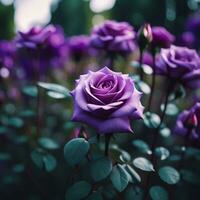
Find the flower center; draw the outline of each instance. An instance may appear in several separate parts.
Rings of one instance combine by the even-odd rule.
[[[99,87],[103,89],[106,89],[112,87],[113,83],[113,81],[111,80],[107,81],[105,81],[100,84]]]

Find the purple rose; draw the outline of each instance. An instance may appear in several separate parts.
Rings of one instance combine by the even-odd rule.
[[[148,65],[149,66],[153,66],[153,58],[152,54],[148,53],[150,52],[145,51],[143,54],[142,61],[142,63]]]
[[[0,68],[3,67],[5,67],[11,69],[14,65],[14,63],[16,55],[16,49],[14,43],[11,41],[7,41],[3,40],[5,41],[0,41]]]
[[[180,46],[185,46],[191,48],[195,46],[195,37],[193,33],[188,31],[189,32],[184,32],[180,37],[178,43]]]
[[[167,76],[175,82],[178,82],[182,84],[187,87],[194,88],[195,88],[200,86],[200,58],[196,51],[196,50],[185,48],[187,47],[183,47],[173,46],[173,45],[168,49],[161,49],[160,55],[158,57],[156,61],[156,65],[155,70],[156,74]]]
[[[80,35],[78,36],[74,36],[69,39],[69,47],[71,56],[76,60],[79,60],[85,56],[92,56],[96,55],[96,50],[91,47],[90,44],[90,37],[85,35]]]
[[[137,91],[134,85],[133,81],[128,75],[112,71],[106,67],[96,72],[91,71],[85,75],[81,75],[79,81],[78,79],[76,87],[71,93],[73,97],[74,101],[74,111],[72,119],[75,121],[86,123],[96,129],[98,133],[103,134],[118,132],[132,132],[131,125],[131,120],[137,119],[141,119],[143,116],[143,107],[140,101],[141,93]]]
[[[60,27],[56,27],[52,25],[43,28],[37,27],[31,28],[27,33],[19,32],[15,40],[18,50],[18,59],[19,63],[23,68],[29,78],[33,76],[39,71],[39,73],[44,74],[49,67],[60,67],[64,65],[68,56],[68,46],[62,30]]]
[[[198,35],[200,32],[200,11],[194,14],[189,17],[186,23],[186,29]]]
[[[136,46],[134,40],[136,36],[136,34],[134,31],[132,26],[125,22],[119,22],[113,21],[107,20],[109,21],[106,21],[102,24],[94,27],[92,31],[91,38],[91,45],[96,48],[98,49],[102,49],[108,52],[117,53],[130,53],[134,50]]]
[[[186,30],[192,33],[195,41],[194,40],[194,44],[195,48],[199,48],[200,42],[199,36],[200,34],[200,11],[194,14],[189,17],[186,23]]]
[[[163,27],[158,26],[154,26],[153,28],[152,26],[152,36],[153,34],[152,46],[162,48],[169,48],[172,43],[174,42],[175,38],[174,36]]]
[[[197,102],[193,107],[188,110],[183,111],[178,117],[176,124],[176,126],[174,132],[177,134],[185,136],[187,135],[188,131],[191,131],[191,137],[194,138],[199,138],[200,136],[200,102]]]

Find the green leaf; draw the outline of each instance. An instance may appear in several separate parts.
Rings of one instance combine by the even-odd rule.
[[[22,91],[25,95],[33,97],[37,97],[38,91],[36,86],[27,86],[23,87]]]
[[[132,187],[133,186],[129,187],[126,191],[124,196],[124,200],[143,200],[144,195],[143,192],[143,191],[140,187],[136,186]]]
[[[57,161],[56,160],[52,155],[48,154],[49,155],[45,155],[43,158],[44,165],[46,170],[49,172],[53,171],[55,168],[57,164]]]
[[[37,150],[33,150],[31,153],[31,158],[34,163],[37,167],[42,168],[43,166],[43,155],[41,151]]]
[[[141,182],[141,177],[139,175],[131,166],[127,164],[125,167],[128,173],[131,175],[133,182],[137,182],[135,183]]]
[[[147,94],[149,94],[151,90],[149,86],[149,85],[142,81],[139,81],[137,84],[138,89],[144,93]]]
[[[125,151],[121,150],[121,155],[119,157],[122,162],[129,162],[131,159],[131,157],[129,153]]]
[[[170,136],[171,132],[171,130],[170,129],[165,127],[166,128],[163,128],[159,131],[160,135],[166,138]]]
[[[66,193],[65,198],[67,200],[79,200],[83,199],[88,196],[88,195],[90,192],[92,188],[90,184],[88,182],[84,181],[79,181],[74,184],[69,188],[68,189]]]
[[[7,153],[0,153],[0,161],[4,161],[11,160],[11,155]]]
[[[139,157],[133,160],[133,162],[134,166],[144,171],[155,171],[153,165],[150,161],[143,157]]]
[[[149,112],[146,112],[144,115],[144,124],[149,128],[157,128],[159,126],[160,122],[160,118],[157,114]]]
[[[8,133],[8,129],[9,128],[2,126],[0,128],[0,135],[2,135],[6,133],[7,131]]]
[[[123,167],[119,164],[115,165],[117,166],[114,166],[110,176],[111,181],[113,185],[118,192],[122,192],[127,186],[129,181],[129,178],[127,173]]]
[[[9,119],[8,124],[9,125],[17,128],[21,128],[24,124],[24,122],[21,118],[17,117],[13,117]]]
[[[59,147],[58,143],[57,143],[51,139],[46,137],[43,137],[39,139],[39,144],[44,148],[51,149],[55,149],[59,148]]]
[[[149,192],[152,199],[153,200],[168,200],[168,194],[166,190],[160,186],[153,186],[151,187]]]
[[[182,171],[180,172],[182,176],[181,176],[183,180],[196,185],[200,186],[200,174],[195,173],[191,171],[183,169],[184,170],[180,170]]]
[[[88,200],[103,200],[103,199],[102,195],[98,192],[95,192],[91,194],[87,199]]]
[[[62,99],[66,97],[66,95],[64,94],[52,91],[48,91],[47,94],[49,97],[56,99]]]
[[[178,183],[180,179],[180,175],[177,170],[172,167],[168,166],[166,166],[161,168],[160,168],[158,173],[161,179],[165,182],[169,184],[174,184]]]
[[[171,116],[176,115],[178,114],[179,110],[175,104],[169,103],[167,106],[166,110],[166,114]],[[164,104],[161,105],[161,109],[163,112],[164,108]]]
[[[17,164],[13,166],[13,171],[16,173],[20,173],[24,171],[25,169],[24,165],[22,164]]]
[[[104,179],[109,175],[112,170],[112,164],[111,160],[110,160],[107,158],[101,158],[97,160],[96,160],[91,163],[91,175],[94,181],[100,181]]]
[[[169,150],[164,147],[157,147],[155,150],[155,155],[161,159],[162,160],[164,160],[168,158],[170,154]]]
[[[59,85],[60,84],[48,83],[42,82],[38,82],[38,85],[43,88],[47,90],[49,90],[48,95],[54,98],[60,98],[58,99],[64,98],[70,96],[69,91],[68,89],[63,86]]]
[[[102,189],[103,196],[107,197],[104,199],[112,199],[116,198],[117,194],[115,190],[111,184],[103,184],[103,191]]]
[[[64,155],[67,162],[69,164],[73,166],[77,164],[82,161],[88,152],[90,147],[89,142],[82,138],[76,138],[71,140],[65,145],[64,150]]]
[[[140,151],[144,153],[151,154],[152,152],[150,149],[149,145],[145,142],[142,140],[138,139],[136,140],[135,140],[132,142],[133,146],[134,146]]]

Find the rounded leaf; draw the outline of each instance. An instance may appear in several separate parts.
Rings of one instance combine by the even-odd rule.
[[[160,122],[160,118],[157,114],[149,112],[146,112],[144,115],[144,123],[147,127],[152,128],[157,128],[159,126]]]
[[[101,158],[97,160],[96,160],[91,163],[91,175],[94,181],[100,181],[104,179],[111,173],[112,169],[112,163],[110,159],[106,158]]]
[[[132,187],[130,187],[126,190],[124,198],[124,200],[143,200],[144,195],[143,191],[140,187],[136,186]]]
[[[89,144],[85,139],[81,138],[76,138],[71,140],[65,145],[64,150],[64,155],[67,162],[69,164],[73,166],[77,164],[81,161],[82,161],[84,157],[85,157],[89,150],[90,145]]]
[[[161,159],[162,160],[164,160],[168,158],[170,154],[169,150],[164,147],[157,147],[155,150],[155,155]]]
[[[67,200],[79,200],[85,198],[90,192],[92,187],[91,186],[88,182],[84,181],[80,181],[74,184],[69,188],[68,189],[66,193],[65,198]]]
[[[138,139],[136,140],[135,140],[132,142],[133,146],[134,146],[140,151],[144,153],[151,154],[152,153],[148,144],[142,140]]]
[[[126,169],[127,171],[131,176],[133,181],[137,183],[140,182],[141,182],[141,178],[137,172],[129,165],[126,165]]]
[[[178,171],[172,167],[168,166],[167,166],[160,168],[158,173],[159,173],[160,178],[165,182],[169,184],[174,184],[178,183],[180,179],[180,175]]]
[[[143,157],[139,157],[133,160],[133,162],[134,166],[144,171],[155,171],[153,165],[150,161]]]
[[[43,147],[49,149],[57,149],[59,146],[55,141],[51,139],[46,137],[43,137],[39,139],[39,144]]]
[[[127,186],[129,181],[129,177],[127,173],[123,167],[119,164],[115,166],[114,166],[110,176],[111,181],[113,185],[118,192],[122,192]]]
[[[98,192],[95,192],[91,194],[87,199],[88,200],[103,200],[103,199],[102,195]]]
[[[149,192],[152,199],[153,200],[168,200],[168,195],[167,191],[163,188],[159,186],[153,186],[151,187]]]
[[[46,171],[48,171],[49,172],[54,170],[57,164],[57,162],[54,156],[53,156],[49,154],[48,154],[44,156],[43,159],[44,164]]]

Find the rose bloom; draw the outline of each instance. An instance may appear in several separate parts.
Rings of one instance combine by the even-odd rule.
[[[196,51],[196,50],[185,48],[187,47],[183,47],[173,46],[173,45],[168,49],[161,49],[161,52],[156,61],[156,65],[155,70],[156,74],[167,76],[169,78],[174,82],[178,82],[182,84],[186,87],[192,88],[196,88],[200,86],[200,58]]]
[[[18,56],[18,61],[21,67],[22,66],[28,77],[32,77],[36,72],[34,71],[38,71],[43,74],[51,67],[59,67],[63,66],[68,56],[68,46],[65,39],[63,31],[60,27],[52,26],[54,25],[50,25],[45,27],[35,27],[31,28],[28,32],[19,32],[15,40],[18,51],[17,50]]]
[[[102,24],[94,27],[92,31],[91,38],[91,45],[96,48],[98,49],[102,49],[108,52],[117,53],[130,53],[134,50],[136,46],[134,40],[136,36],[136,34],[134,31],[132,26],[125,22],[118,22],[110,20],[106,21]]]
[[[9,41],[3,40],[4,41],[0,41],[0,68],[3,67],[5,67],[9,69],[13,68],[16,55],[16,50],[15,45],[13,41]]]
[[[163,27],[158,26],[154,26],[153,28],[152,26],[152,36],[153,34],[152,46],[162,48],[169,48],[172,43],[174,42],[175,38],[174,36]]]
[[[183,111],[179,116],[177,120],[175,130],[174,132],[177,134],[181,135],[186,136],[189,130],[192,129],[191,134],[190,132],[192,138],[199,138],[200,136],[200,102],[197,102],[193,107],[188,110]]]
[[[180,46],[185,46],[191,48],[195,46],[195,37],[193,33],[188,31],[189,32],[184,32],[180,37],[178,43]]]
[[[70,39],[69,37],[69,48],[71,56],[77,61],[78,61],[83,58],[89,56],[95,56],[97,52],[96,51],[96,50],[91,47],[90,44],[90,37],[85,35],[80,35],[76,36],[72,36]]]
[[[98,133],[103,134],[107,134],[117,132],[132,132],[131,125],[131,120],[137,119],[141,119],[143,116],[143,107],[140,102],[141,94],[135,87],[133,81],[127,74],[123,74],[118,72],[114,72],[106,67],[96,72],[91,71],[87,74],[81,75],[74,90],[73,89],[72,94],[74,101],[74,111],[72,119],[74,121],[86,123],[96,129]]]

